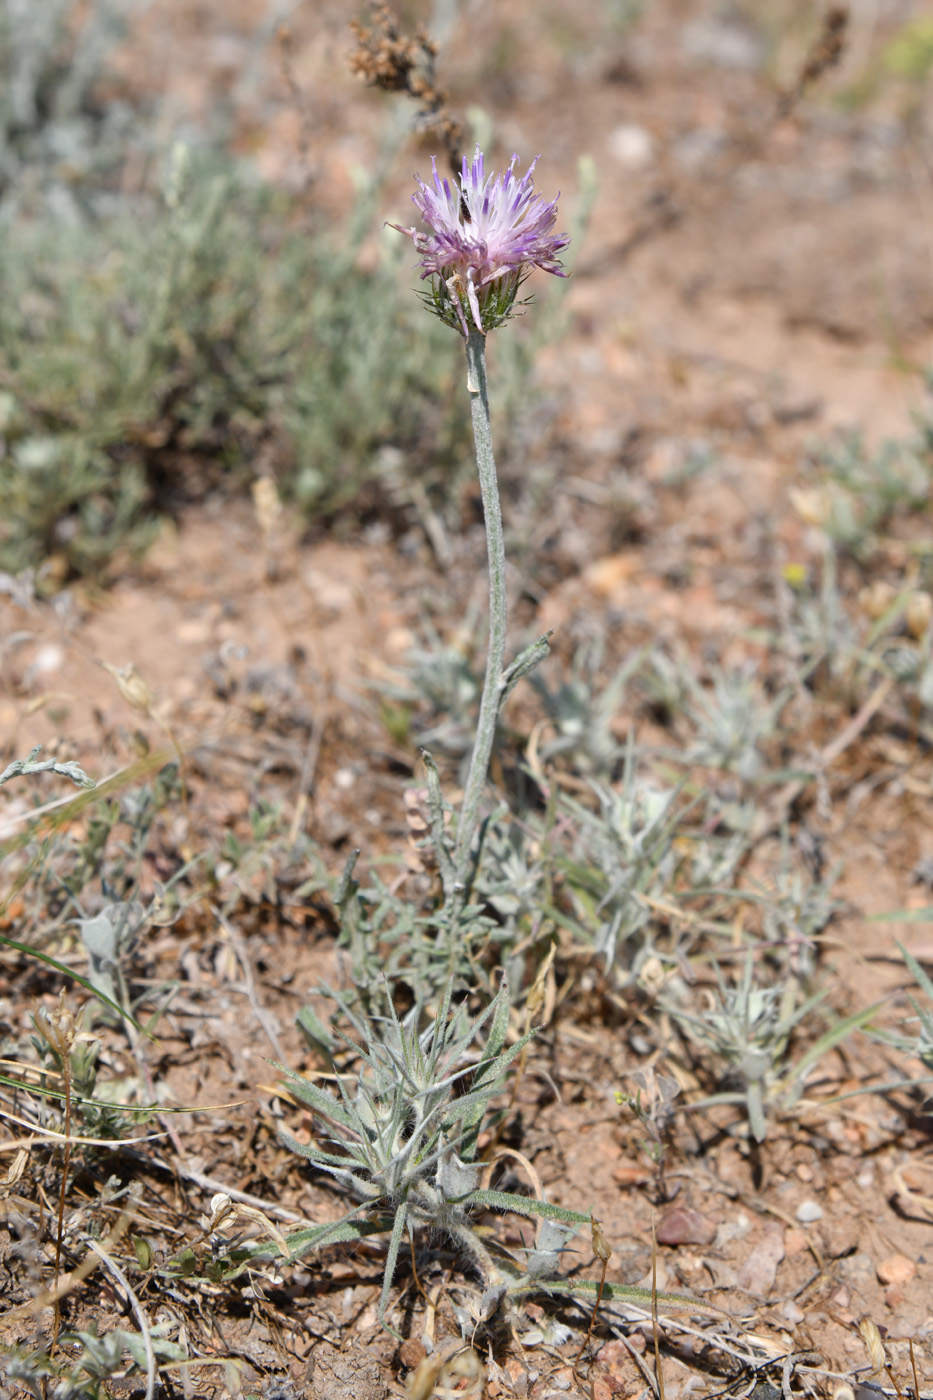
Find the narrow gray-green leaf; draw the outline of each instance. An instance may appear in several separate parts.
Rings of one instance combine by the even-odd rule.
[[[468,1196],[463,1204],[480,1206],[498,1210],[509,1211],[528,1217],[536,1217],[564,1221],[581,1225],[590,1224],[591,1216],[567,1209],[552,1203],[510,1193],[488,1190],[479,1190]]]
[[[398,1205],[389,1244],[384,1273],[383,1285],[380,1298],[378,1313],[379,1320],[386,1329],[396,1335],[385,1321],[385,1317],[402,1237],[407,1219],[407,1204],[403,1201]]]

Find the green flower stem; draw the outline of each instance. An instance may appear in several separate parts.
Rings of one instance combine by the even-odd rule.
[[[491,434],[487,388],[484,335],[471,329],[466,346],[469,391],[478,470],[485,521],[489,573],[490,615],[488,654],[475,740],[458,824],[453,863],[456,891],[462,890],[467,881],[473,840],[478,822],[480,805],[488,771],[504,684],[503,673],[507,623],[506,566],[502,520]]]

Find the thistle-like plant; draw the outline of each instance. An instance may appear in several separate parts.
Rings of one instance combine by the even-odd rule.
[[[822,456],[822,465],[829,480],[823,490],[812,494],[818,525],[837,547],[857,557],[869,557],[874,548],[877,535],[896,511],[914,511],[927,508],[933,463],[926,423],[917,420],[922,433],[903,440],[887,440],[874,452],[868,450],[861,436],[857,434],[827,449]]]
[[[421,258],[422,280],[431,279],[424,303],[442,322],[460,332],[466,342],[467,380],[487,541],[490,616],[487,660],[473,747],[452,852],[443,841],[436,845],[446,900],[456,910],[464,903],[475,858],[474,841],[500,711],[513,686],[547,654],[547,639],[536,642],[505,668],[507,613],[504,536],[491,430],[484,341],[488,332],[506,323],[514,313],[518,291],[535,266],[557,277],[566,277],[557,255],[569,244],[569,235],[553,233],[558,200],[547,201],[533,190],[534,161],[521,178],[516,174],[517,154],[506,171],[486,176],[483,154],[478,145],[471,163],[464,156],[459,184],[441,178],[432,159],[433,183],[418,180],[418,189],[412,198],[429,231],[391,225],[411,238]],[[437,802],[435,826],[441,821]]]
[[[576,837],[572,860],[565,867],[566,880],[574,899],[576,920],[610,967],[622,945],[636,936],[651,920],[650,899],[666,899],[673,884],[678,865],[675,838],[682,815],[678,808],[676,789],[661,788],[639,772],[638,755],[633,736],[626,747],[623,775],[616,786],[590,782],[599,807],[595,810],[564,795],[561,799],[561,810],[574,821]]]
[[[902,1053],[920,1060],[927,1070],[933,1071],[933,982],[919,962],[909,950],[898,943],[899,950],[909,971],[913,976],[919,989],[925,994],[928,1004],[924,1005],[909,994],[909,1001],[915,1015],[902,1021],[899,1031],[871,1029],[872,1037],[891,1046]]]
[[[561,1255],[581,1225],[592,1224],[591,1217],[545,1200],[482,1187],[481,1135],[495,1120],[494,1099],[502,1090],[509,1067],[535,1034],[535,1028],[506,1045],[511,1006],[506,982],[485,1010],[471,1022],[465,1004],[452,1007],[450,986],[424,1029],[418,1030],[425,1013],[418,1004],[401,1019],[387,998],[387,1017],[364,1016],[345,1005],[345,1012],[364,1044],[344,1038],[363,1064],[351,1086],[336,1072],[338,1094],[331,1094],[287,1068],[289,1090],[327,1127],[327,1138],[304,1143],[283,1132],[285,1143],[359,1199],[359,1204],[336,1222],[295,1231],[285,1239],[292,1261],[314,1248],[385,1232],[390,1233],[379,1310],[384,1327],[393,1278],[403,1240],[419,1229],[445,1233],[478,1274],[484,1290],[478,1320],[532,1293],[625,1301],[647,1308],[656,1303],[702,1312],[719,1312],[692,1298],[597,1280],[557,1278]],[[534,1244],[513,1252],[492,1242],[476,1216],[493,1211],[511,1212],[538,1221]],[[270,1247],[264,1240],[214,1262],[216,1277],[235,1274]],[[488,1022],[487,1042],[480,1052],[472,1047]],[[314,1016],[302,1018],[306,1033],[313,1034]],[[321,1025],[321,1041],[332,1039]]]
[[[544,637],[505,666],[507,611],[504,540],[487,394],[485,336],[513,315],[517,292],[534,267],[564,277],[557,255],[570,240],[553,232],[557,206],[533,192],[533,166],[519,179],[514,156],[506,172],[487,178],[478,146],[472,164],[464,158],[459,187],[434,172],[432,186],[421,181],[413,200],[430,231],[399,229],[412,238],[431,289],[423,299],[440,320],[461,333],[466,343],[467,379],[487,540],[490,612],[488,655],[464,794],[453,838],[447,836],[444,801],[436,766],[426,754],[430,842],[444,889],[443,907],[433,917],[434,943],[442,945],[451,972],[437,1012],[428,1018],[422,1000],[400,1018],[387,992],[387,1016],[375,1015],[372,996],[339,998],[362,1043],[348,1042],[362,1064],[350,1088],[336,1071],[337,1095],[285,1067],[293,1094],[329,1129],[327,1139],[302,1143],[287,1135],[288,1144],[360,1202],[336,1223],[293,1233],[286,1242],[291,1259],[316,1246],[387,1231],[389,1239],[379,1310],[383,1325],[402,1241],[420,1228],[444,1232],[471,1262],[486,1288],[480,1311],[485,1318],[505,1299],[540,1288],[648,1300],[646,1290],[606,1288],[605,1275],[595,1284],[553,1281],[563,1247],[589,1215],[484,1186],[479,1137],[512,1062],[526,1049],[534,1028],[507,1045],[510,1005],[507,981],[473,1023],[464,1004],[453,1008],[454,959],[478,925],[485,934],[490,918],[472,899],[483,853],[480,813],[499,714],[510,691],[548,652]],[[540,1221],[535,1245],[519,1255],[491,1244],[477,1223],[476,1212],[509,1211]],[[361,918],[348,927],[351,950],[356,939],[365,969],[378,947],[371,936],[382,915],[357,903]],[[306,1033],[328,1051],[334,1043],[331,1033],[310,1013],[299,1018]],[[350,862],[336,900],[342,922],[355,903]],[[471,1049],[488,1022],[483,1050]],[[415,930],[425,920],[409,917],[408,926]]]
[[[446,643],[427,620],[423,625],[426,642],[412,649],[407,658],[403,673],[378,687],[392,701],[414,709],[413,737],[418,745],[458,757],[470,751],[482,678],[475,667],[472,649],[463,645],[459,638]],[[460,636],[464,637],[474,630],[469,624],[475,620],[469,618]]]
[[[94,1330],[61,1333],[54,1357],[43,1351],[30,1352],[24,1348],[16,1348],[6,1354],[0,1362],[0,1375],[15,1386],[20,1394],[33,1396],[37,1400],[50,1394],[58,1400],[104,1400],[112,1391],[107,1387],[113,1378],[145,1377],[148,1368],[154,1375],[155,1364],[178,1364],[188,1360],[187,1349],[170,1338],[172,1324],[163,1322],[148,1329],[148,1334],[117,1328],[100,1335]],[[57,1382],[51,1389],[50,1380]]]
[[[318,1120],[327,1126],[327,1137],[305,1144],[284,1133],[284,1141],[361,1202],[335,1225],[290,1236],[293,1257],[316,1245],[391,1229],[379,1313],[383,1323],[402,1240],[421,1227],[445,1233],[473,1264],[485,1287],[509,1293],[529,1291],[558,1267],[560,1249],[589,1217],[540,1200],[480,1187],[482,1164],[478,1155],[480,1131],[490,1118],[493,1100],[503,1087],[507,1070],[535,1033],[533,1029],[507,1047],[510,1001],[506,983],[482,1014],[471,1022],[464,1003],[453,1009],[449,986],[434,1017],[419,1031],[425,1008],[417,1005],[401,1019],[387,995],[387,1017],[367,1018],[348,1010],[349,1019],[365,1044],[347,1041],[363,1062],[351,1089],[337,1073],[338,1098],[292,1070],[285,1069],[293,1096],[310,1107]],[[542,1221],[535,1246],[523,1260],[490,1246],[476,1226],[477,1211],[507,1210]],[[487,1021],[489,1025],[485,1047],[477,1054],[470,1050]]]
[[[798,981],[788,977],[782,983],[765,987],[755,986],[755,959],[749,951],[740,981],[736,987],[728,987],[717,964],[718,996],[702,1015],[690,1014],[673,1004],[666,1007],[696,1044],[717,1054],[727,1062],[729,1077],[739,1085],[702,1101],[704,1106],[719,1103],[744,1103],[751,1135],[759,1142],[766,1139],[768,1109],[793,1107],[801,1098],[807,1078],[820,1058],[875,1015],[877,1005],[857,1013],[831,1026],[795,1061],[789,1058],[792,1036],[826,995],[819,992],[798,1003]]]
[[[542,702],[546,715],[554,730],[554,736],[541,745],[540,756],[545,761],[560,758],[571,759],[577,771],[610,781],[626,750],[613,731],[613,721],[618,712],[626,686],[643,662],[643,653],[635,653],[628,657],[605,686],[599,689],[596,674],[601,660],[602,646],[598,644],[579,649],[574,657],[572,677],[563,680],[552,690],[538,673],[531,680]]]
[[[772,698],[767,696],[754,672],[740,668],[729,670],[713,667],[710,688],[703,687],[685,663],[673,661],[658,650],[652,655],[649,674],[646,678],[649,693],[674,716],[685,715],[695,734],[685,756],[690,762],[735,773],[745,783],[761,778],[764,768],[759,745],[775,732],[780,713],[789,698],[786,692]]]

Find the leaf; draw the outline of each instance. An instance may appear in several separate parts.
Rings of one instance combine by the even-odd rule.
[[[498,993],[492,1004],[493,1012],[492,1022],[486,1044],[485,1054],[488,1059],[497,1056],[505,1043],[508,1030],[511,1009],[510,1000],[510,990],[507,976],[503,974],[502,983]]]
[[[375,1219],[367,1218],[361,1219],[357,1218],[362,1207],[357,1207],[336,1221],[293,1231],[286,1235],[290,1261],[302,1257],[308,1250],[333,1244],[352,1242],[385,1232],[388,1227],[388,1220],[383,1217]],[[256,1241],[233,1253],[243,1253],[249,1258],[269,1252],[270,1247],[267,1241]]]
[[[915,956],[905,947],[898,942],[897,945],[909,969],[920,987],[933,1003],[933,983]]]
[[[39,761],[38,756],[42,748],[41,744],[35,746],[25,760],[14,760],[0,774],[0,785],[4,784],[14,777],[48,771],[66,777],[77,786],[89,790],[96,787],[96,780],[90,778],[80,765],[73,761],[60,762],[54,759]]]
[[[530,1291],[543,1292],[549,1295],[598,1295],[602,1288],[602,1298],[606,1301],[628,1302],[644,1308],[649,1314],[654,1306],[676,1308],[695,1313],[716,1316],[732,1320],[731,1315],[724,1310],[701,1300],[682,1294],[654,1291],[648,1288],[607,1283],[602,1285],[600,1280],[580,1280],[559,1279],[536,1281]]]
[[[329,1057],[333,1055],[335,1048],[335,1041],[329,1030],[309,1006],[304,1006],[299,1011],[296,1018],[297,1023],[309,1041],[315,1048],[322,1049]]]
[[[513,1212],[528,1217],[538,1217],[582,1225],[591,1223],[591,1215],[579,1213],[546,1201],[540,1201],[535,1198],[491,1190],[480,1190],[471,1194],[463,1204],[470,1206],[482,1206],[494,1209]]]
[[[384,1321],[402,1237],[407,1219],[407,1203],[403,1200],[397,1207],[388,1249],[384,1273],[383,1285],[380,1298],[378,1313],[379,1321],[394,1335],[399,1335]]]
[[[349,1212],[347,1216],[336,1222],[288,1235],[289,1257],[295,1259],[310,1248],[320,1248],[331,1244],[351,1242],[376,1234],[385,1233],[386,1221],[371,1222],[354,1220]],[[263,1253],[263,1247],[257,1246],[256,1253]]]
[[[498,699],[497,714],[501,713],[503,706],[517,683],[536,668],[550,653],[549,639],[553,633],[548,632],[524,649],[503,672],[501,679]]]
[[[920,908],[886,911],[864,916],[865,922],[903,922],[907,923],[920,922],[933,922],[933,906],[925,906]],[[906,954],[906,950],[901,948],[902,953]]]
[[[359,1132],[360,1125],[351,1111],[331,1094],[321,1090],[304,1076],[275,1061],[269,1061],[272,1065],[286,1075],[291,1082],[289,1089],[294,1096],[311,1107],[323,1118],[339,1124],[355,1133]]]
[[[432,755],[425,749],[421,749],[421,757],[425,766],[428,792],[428,808],[432,849],[438,864],[444,890],[452,889],[456,878],[456,872],[445,825],[445,809],[438,770]]]
[[[881,1001],[866,1009],[852,1014],[833,1026],[818,1039],[792,1068],[787,1077],[796,1079],[801,1085],[812,1066],[826,1053],[842,1042],[852,1032],[865,1026],[883,1005]]]
[[[91,981],[76,973],[70,968],[44,953],[0,934],[0,943],[52,967],[62,975],[76,982],[83,987],[93,996],[111,1008],[121,1018],[127,1021],[141,1034],[152,1040],[154,1037],[143,1028],[130,1013],[116,1002],[96,989]]]

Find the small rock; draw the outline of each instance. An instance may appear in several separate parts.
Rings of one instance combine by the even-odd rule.
[[[631,1351],[635,1350],[641,1352],[645,1349],[643,1336],[639,1333],[633,1333],[628,1340],[629,1346],[619,1340],[614,1340],[606,1343],[598,1352],[595,1359],[600,1365],[609,1368],[615,1368],[623,1366],[630,1361]]]
[[[634,1163],[625,1162],[615,1168],[612,1174],[615,1181],[622,1186],[641,1185],[645,1184],[651,1180],[651,1174],[642,1167]]]
[[[710,1245],[716,1237],[718,1227],[699,1211],[687,1206],[675,1206],[665,1212],[658,1223],[656,1234],[657,1242],[668,1246],[689,1245]]]
[[[919,1343],[924,1339],[923,1334],[926,1329],[921,1319],[923,1314],[917,1313],[913,1314],[908,1310],[892,1320],[887,1329],[887,1336],[890,1341],[911,1341]]]
[[[416,1368],[427,1356],[426,1348],[420,1339],[410,1338],[403,1341],[399,1349],[399,1360],[405,1368],[411,1370]]]
[[[724,1221],[717,1230],[716,1243],[717,1249],[724,1249],[735,1240],[740,1239],[747,1235],[751,1227],[751,1219],[743,1212],[739,1212],[734,1221]]]
[[[650,133],[642,126],[630,122],[615,127],[610,133],[608,139],[609,150],[619,165],[625,169],[632,171],[644,169],[651,164],[653,156],[653,141]]]
[[[791,1325],[795,1326],[804,1321],[805,1314],[793,1300],[788,1300],[783,1306],[781,1310],[782,1317]]]
[[[65,659],[64,649],[55,643],[45,643],[39,647],[30,670],[41,675],[49,675],[61,669]]]
[[[210,618],[199,617],[194,619],[183,620],[174,625],[174,635],[176,640],[189,645],[198,646],[206,645],[210,641],[212,628],[212,624]]]
[[[785,1257],[784,1228],[775,1222],[769,1222],[763,1228],[760,1236],[737,1276],[738,1287],[757,1297],[765,1297],[774,1286],[778,1266]]]
[[[809,1224],[817,1222],[823,1218],[823,1211],[821,1206],[817,1202],[810,1200],[804,1200],[798,1207],[796,1213],[796,1219],[803,1224]]]
[[[867,1296],[874,1290],[876,1275],[874,1262],[868,1254],[860,1251],[846,1258],[840,1259],[837,1268],[839,1274],[849,1285],[854,1296]]]
[[[877,1274],[880,1281],[887,1285],[903,1285],[909,1282],[916,1274],[916,1265],[912,1260],[900,1253],[895,1253],[882,1260],[877,1266]]]
[[[522,1396],[527,1392],[530,1374],[522,1363],[516,1358],[509,1358],[504,1365],[511,1382],[511,1387],[517,1396]]]

